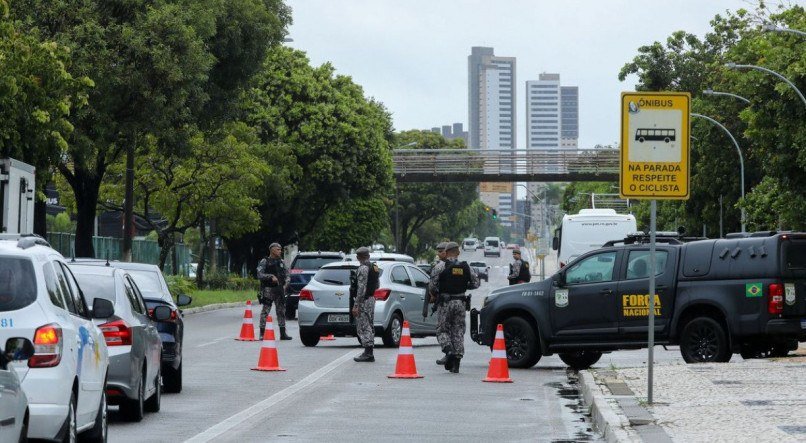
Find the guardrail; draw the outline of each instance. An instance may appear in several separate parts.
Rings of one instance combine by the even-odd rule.
[[[473,181],[494,182],[531,181],[613,181],[618,179],[620,150],[614,149],[535,149],[521,150],[437,149],[399,149],[393,151],[393,160],[394,174],[398,182],[469,182]]]

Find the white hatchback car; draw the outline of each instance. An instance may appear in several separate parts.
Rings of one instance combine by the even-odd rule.
[[[34,344],[34,354],[25,362],[12,363],[29,402],[28,438],[75,441],[78,433],[90,441],[105,441],[107,434],[107,407],[105,389],[108,364],[108,356],[104,336],[91,319],[110,317],[115,310],[108,300],[96,298],[93,302],[93,311],[89,311],[74,277],[61,254],[49,247],[48,243],[40,237],[0,234],[0,344],[12,337],[28,338]]]

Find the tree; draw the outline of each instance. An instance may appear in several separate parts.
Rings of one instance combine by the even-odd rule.
[[[22,21],[27,29],[38,29],[44,36],[70,48],[74,62],[69,71],[74,75],[91,77],[95,82],[86,107],[71,115],[70,122],[76,128],[69,140],[69,161],[58,165],[74,193],[77,210],[76,254],[83,256],[93,256],[92,231],[101,183],[109,167],[118,160],[123,151],[143,147],[152,136],[163,142],[163,148],[183,152],[202,116],[206,122],[217,122],[231,110],[222,103],[211,103],[211,97],[225,97],[248,81],[253,71],[247,67],[271,46],[280,42],[290,21],[289,9],[279,0],[241,0],[226,2],[214,0],[132,0],[124,2],[110,2],[55,0],[18,0],[12,6],[14,16]]]
[[[74,128],[68,120],[71,112],[83,106],[87,99],[87,92],[94,84],[85,76],[74,77],[70,74],[71,56],[68,48],[53,41],[47,41],[36,30],[25,30],[3,13],[0,17],[0,59],[4,63],[0,72],[0,157],[13,157],[36,167],[36,191],[34,231],[41,235],[46,235],[44,190],[54,169],[68,148],[67,141]],[[5,12],[7,5],[3,1],[0,5]]]
[[[348,77],[335,75],[331,64],[312,67],[304,53],[285,47],[277,47],[270,51],[250,88],[243,96],[244,120],[256,129],[261,141],[271,147],[264,160],[274,167],[272,177],[265,183],[261,192],[261,224],[258,233],[225,238],[235,267],[245,264],[252,270],[271,242],[307,244],[307,240],[322,224],[330,209],[347,207],[351,200],[382,196],[391,186],[392,171],[389,144],[392,134],[390,116],[381,104],[364,97],[363,90]]]
[[[352,199],[349,203],[342,207],[330,209],[323,219],[321,226],[313,234],[306,238],[304,245],[305,249],[342,251],[348,252],[352,249],[362,246],[368,246],[380,240],[382,232],[389,229],[389,220],[387,216],[387,204],[384,199],[376,197],[364,199]]]

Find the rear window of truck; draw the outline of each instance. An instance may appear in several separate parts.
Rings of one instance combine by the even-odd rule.
[[[784,258],[787,269],[791,271],[798,270],[806,270],[806,240],[793,240],[784,243]]]

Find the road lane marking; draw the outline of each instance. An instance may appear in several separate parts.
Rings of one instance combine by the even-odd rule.
[[[301,380],[295,384],[280,391],[260,402],[224,420],[191,438],[185,441],[186,443],[209,442],[229,431],[270,408],[276,404],[304,389],[317,381],[335,369],[343,363],[351,359],[356,351],[352,350],[319,369]]]
[[[204,343],[196,346],[196,348],[200,348],[203,347],[217,343],[226,339],[226,336],[225,338],[221,338],[214,340],[210,342]]]

